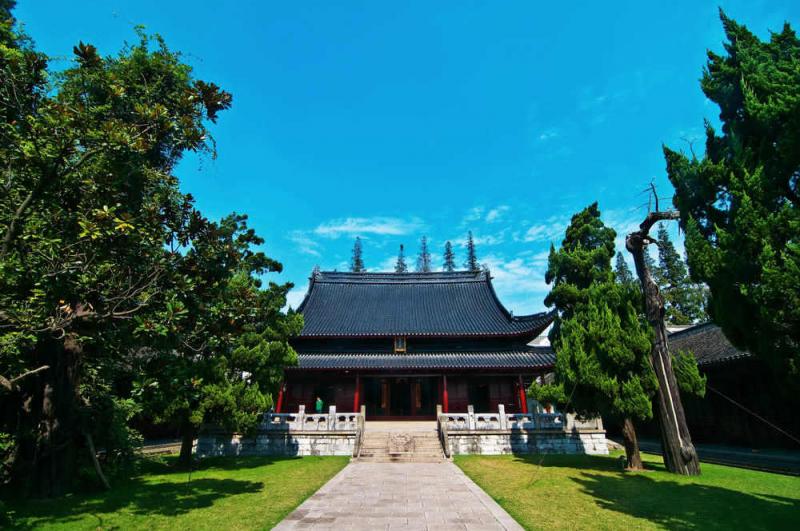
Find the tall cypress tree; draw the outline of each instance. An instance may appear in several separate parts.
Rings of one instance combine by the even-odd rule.
[[[401,243],[395,267],[395,273],[407,273],[408,269],[405,257],[404,251],[404,247]]]
[[[665,304],[665,320],[669,323],[676,325],[683,325],[690,324],[703,320],[705,314],[703,306],[704,300],[704,290],[702,286],[692,283],[689,277],[686,265],[670,239],[666,228],[663,223],[658,226],[657,234],[659,262],[656,276]]]
[[[618,283],[625,284],[629,284],[634,283],[634,277],[621,252],[617,252],[616,256],[615,271],[615,276]]]
[[[464,265],[466,269],[472,272],[476,272],[480,270],[477,258],[475,245],[473,237],[472,231],[469,231],[468,234],[467,245],[467,257]]]
[[[360,237],[356,237],[354,245],[352,251],[351,264],[350,268],[352,272],[358,273],[365,272],[364,262],[362,256],[362,245]]]
[[[451,242],[447,241],[445,244],[444,255],[444,261],[443,270],[448,272],[452,272],[456,269],[455,262],[455,255],[453,251]]]
[[[417,260],[417,272],[431,272],[431,258],[430,253],[428,248],[427,237],[423,236],[420,243],[420,249],[419,254]]]
[[[614,249],[615,231],[602,223],[598,207],[595,203],[573,216],[560,249],[551,248],[546,279],[553,286],[545,301],[546,306],[556,307],[557,313],[549,339],[556,353],[555,383],[542,386],[533,385],[529,392],[541,402],[557,402],[568,409],[587,416],[602,414],[621,419],[628,467],[634,469],[642,468],[634,425],[634,420],[645,420],[652,417],[651,397],[656,390],[657,382],[649,361],[651,347],[649,330],[640,318],[637,303],[641,298],[639,288],[633,283],[617,283],[611,265]]]
[[[717,131],[706,121],[706,148],[701,159],[664,148],[668,175],[675,189],[674,204],[678,208],[686,235],[685,243],[693,279],[708,285],[710,292],[708,312],[734,344],[772,362],[782,371],[800,373],[800,225],[800,119],[800,39],[788,23],[764,42],[744,26],[720,13],[727,40],[724,54],[708,53],[708,61],[700,83],[706,97],[719,106],[722,129]]]

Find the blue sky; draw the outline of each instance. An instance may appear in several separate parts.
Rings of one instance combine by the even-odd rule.
[[[183,52],[198,78],[214,82],[233,93],[234,104],[212,129],[220,153],[216,160],[188,156],[177,169],[184,190],[192,193],[207,216],[220,217],[232,211],[248,213],[253,227],[267,240],[263,250],[285,264],[279,279],[296,283],[289,302],[300,303],[312,267],[346,269],[354,237],[361,236],[368,270],[390,269],[401,242],[413,258],[420,237],[427,234],[438,266],[445,240],[454,241],[459,261],[464,258],[462,243],[469,228],[475,233],[480,260],[490,267],[500,299],[517,314],[540,311],[548,288],[543,280],[549,242],[559,243],[571,214],[597,199],[607,221],[621,233],[629,231],[645,213],[643,188],[653,179],[664,197],[673,192],[665,176],[661,145],[702,148],[702,120],[717,118],[717,108],[705,99],[698,86],[707,48],[721,52],[723,36],[717,6],[764,38],[785,21],[799,25],[800,3],[787,1],[569,2],[350,2],[86,1],[19,0],[16,14],[41,49],[56,58],[55,68],[67,66],[73,45],[80,40],[96,45],[104,54],[116,53],[125,40],[135,40],[134,24],[161,34],[171,48]]]

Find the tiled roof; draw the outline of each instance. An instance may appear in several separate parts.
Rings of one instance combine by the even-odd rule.
[[[392,353],[362,353],[302,352],[298,354],[298,365],[295,369],[333,369],[340,370],[361,369],[365,370],[374,369],[524,369],[553,367],[554,355],[550,348],[533,347],[502,351],[433,352],[406,354]]]
[[[700,366],[722,363],[752,356],[748,352],[739,350],[729,342],[720,328],[712,323],[708,323],[694,326],[668,335],[670,351],[674,353],[680,351],[688,351],[692,352]]]
[[[317,272],[312,276],[306,297],[298,309],[304,316],[305,324],[299,337],[434,336],[454,337],[461,336],[536,336],[552,321],[553,314],[545,312],[532,315],[515,317],[504,308],[497,298],[488,272],[477,272],[395,273],[357,273]]]

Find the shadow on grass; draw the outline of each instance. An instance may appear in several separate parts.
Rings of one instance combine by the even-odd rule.
[[[92,494],[76,494],[62,498],[49,500],[11,501],[8,506],[11,511],[11,520],[15,529],[30,529],[78,521],[90,514],[96,521],[96,526],[103,527],[106,517],[121,510],[137,516],[177,516],[200,508],[209,507],[223,498],[262,491],[263,482],[224,478],[190,477],[186,470],[176,469],[174,457],[165,459],[143,460],[138,476],[122,481],[115,482],[111,491]],[[295,458],[255,457],[227,457],[206,459],[200,462],[193,471],[252,469]]]
[[[655,479],[645,474],[627,474],[605,475],[582,472],[581,477],[573,479],[582,487],[584,492],[593,497],[598,505],[606,509],[641,518],[671,529],[800,529],[800,500],[771,495],[742,492],[715,486]]]
[[[613,457],[581,454],[528,454],[524,455],[515,455],[514,460],[518,462],[545,467],[552,467],[575,468],[585,470],[592,470],[608,472],[621,472],[624,468],[624,457],[622,461]],[[651,469],[658,470],[660,466],[650,463],[646,463],[646,469]]]

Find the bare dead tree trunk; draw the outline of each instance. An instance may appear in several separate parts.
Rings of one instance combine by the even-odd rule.
[[[630,418],[625,418],[623,422],[622,434],[626,455],[626,469],[631,470],[643,470],[643,464],[641,458],[635,426]]]
[[[650,360],[659,383],[657,394],[657,407],[662,438],[663,454],[665,466],[671,472],[684,475],[700,475],[700,466],[698,456],[692,443],[685,417],[678,386],[672,366],[664,320],[664,301],[643,257],[648,244],[656,242],[648,234],[655,222],[679,219],[678,211],[658,211],[658,203],[656,199],[656,212],[650,212],[640,226],[640,230],[630,233],[626,239],[626,248],[633,256],[635,267],[643,289],[645,299],[646,317],[655,332]]]

